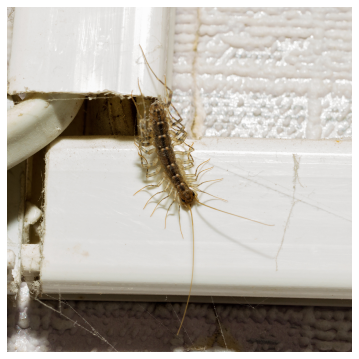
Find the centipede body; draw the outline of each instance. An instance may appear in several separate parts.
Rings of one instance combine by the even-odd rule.
[[[197,184],[198,175],[212,168],[203,169],[198,172],[199,168],[210,160],[202,162],[197,168],[194,174],[185,172],[194,166],[194,161],[191,154],[194,150],[193,145],[185,143],[187,136],[181,117],[176,109],[171,102],[172,98],[172,91],[164,82],[160,80],[152,70],[141,48],[143,56],[148,67],[159,82],[164,85],[168,94],[166,99],[159,98],[152,103],[147,114],[146,108],[141,89],[143,109],[143,117],[134,99],[138,114],[138,135],[135,139],[135,144],[138,149],[142,167],[146,169],[146,177],[150,178],[160,174],[163,178],[156,184],[147,185],[135,193],[136,194],[146,188],[157,188],[163,185],[164,190],[156,193],[146,203],[145,208],[150,200],[157,194],[163,193],[168,194],[158,202],[152,214],[153,214],[160,203],[164,200],[169,197],[173,199],[166,212],[165,223],[169,211],[173,203],[177,202],[179,210],[179,212],[182,206],[190,211],[192,223],[193,251],[192,260],[192,271],[190,287],[186,305],[182,320],[177,334],[179,333],[183,323],[188,306],[193,282],[194,264],[194,232],[193,217],[191,207],[195,204],[199,204],[227,214],[262,224],[264,223],[214,208],[198,201],[198,192],[207,193],[197,188],[202,184],[208,182],[222,180],[220,179],[207,181]],[[179,145],[187,146],[185,150],[180,151],[174,148]],[[170,105],[176,113],[178,118],[175,117],[171,114]]]

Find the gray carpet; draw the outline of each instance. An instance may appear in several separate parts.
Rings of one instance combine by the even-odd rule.
[[[352,350],[352,308],[253,305],[207,304],[190,304],[184,326],[178,337],[176,333],[184,308],[184,303],[151,303],[66,301],[72,308],[62,303],[61,312],[88,330],[84,329],[39,303],[32,301],[27,311],[31,327],[22,330],[17,326],[18,314],[10,301],[8,307],[8,351],[115,351],[189,351],[256,351],[260,352],[275,351],[333,351],[346,352]],[[60,304],[55,301],[44,302],[57,310]],[[92,334],[96,330],[104,340]]]

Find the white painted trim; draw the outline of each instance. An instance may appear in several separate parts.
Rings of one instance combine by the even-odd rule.
[[[104,8],[52,8],[17,8],[14,24],[12,49],[9,74],[9,94],[36,92],[45,93],[67,93],[88,94],[111,93],[119,95],[139,95],[138,79],[146,96],[164,95],[164,87],[155,80],[146,67],[139,45],[141,45],[153,70],[163,80],[167,70],[167,62],[169,43],[173,53],[174,9],[157,7],[138,8],[130,7]],[[168,65],[171,74],[172,62]],[[172,75],[168,83],[171,87]]]
[[[269,228],[203,207],[193,209],[196,245],[193,295],[351,299],[351,141],[279,141],[275,140],[206,138],[195,142],[194,158],[198,164],[209,157],[214,168],[203,180],[223,178],[222,182],[208,186],[207,192],[228,199],[228,203],[212,200],[205,203],[217,208],[275,225]],[[181,210],[181,220],[184,239],[180,235],[177,216],[169,216],[166,231],[164,227],[165,209],[160,209],[150,218],[154,203],[142,210],[150,195],[144,191],[134,197],[133,193],[145,185],[144,174],[132,139],[124,138],[86,138],[77,139],[63,138],[51,146],[46,159],[45,204],[45,229],[41,275],[43,293],[136,294],[188,295],[191,270],[192,242],[189,214]],[[201,201],[209,200],[210,196],[202,195]],[[300,167],[295,171],[295,158]]]

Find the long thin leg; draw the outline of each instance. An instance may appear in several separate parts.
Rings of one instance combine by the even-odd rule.
[[[173,129],[177,129],[179,132],[176,134],[185,133],[186,133],[185,128],[185,127],[180,120],[176,119],[169,111],[170,118],[171,117],[174,122],[170,124]],[[175,127],[176,125],[177,127],[177,128]]]
[[[197,187],[198,187],[203,184],[205,183],[218,181],[222,181],[223,179],[222,177],[221,179],[217,179],[205,181],[197,185]]]
[[[148,187],[158,187],[163,183],[164,179],[164,177],[158,184],[154,185],[148,185],[142,188],[135,193],[133,194],[135,195],[144,189]]]
[[[133,91],[131,91],[131,98],[136,108],[138,114],[140,115],[140,113],[135,100],[134,99],[134,98],[132,94]],[[141,118],[142,120],[142,117]]]
[[[153,172],[149,172],[149,169],[146,170],[146,178],[149,178],[154,176],[161,172],[162,168],[160,165],[158,166],[157,166],[155,170]]]
[[[173,116],[170,111],[169,114],[172,119],[173,119],[174,123],[172,123],[172,126],[178,126],[180,130],[181,129],[184,129],[185,127],[181,121]],[[182,118],[181,119],[183,122]]]
[[[138,86],[141,94],[142,100],[144,111],[144,118],[146,118],[146,108],[144,98],[140,85],[139,78],[138,81]]]
[[[152,154],[157,150],[153,147],[149,149],[144,148],[147,147],[151,147],[152,145],[148,146],[141,146],[141,152],[142,150],[145,154],[150,155]]]
[[[152,167],[156,166],[156,165],[158,162],[158,158],[155,158],[152,162],[148,162],[147,158],[143,156],[141,151],[135,141],[136,148],[137,147],[139,150],[138,155],[140,156],[141,160],[141,166],[144,168],[146,168],[146,178],[149,178],[153,176],[158,174],[161,170],[162,169],[161,166],[157,166],[154,172],[149,172],[149,169]],[[148,153],[146,154],[150,154],[154,152],[155,150],[154,148],[153,150],[145,151],[143,151]],[[145,160],[145,164],[144,162]]]
[[[184,134],[181,138],[177,139],[176,138],[172,138],[172,144],[175,146],[183,144],[187,137],[187,133],[184,133]]]
[[[206,163],[208,163],[210,159],[207,160],[203,162],[199,165],[198,165],[194,175],[192,176],[196,177],[197,176],[197,172],[200,167]]]
[[[166,192],[164,191],[160,191],[162,192],[158,192],[152,196],[150,198],[146,203],[146,204],[143,209],[145,209],[145,208],[151,199],[156,195],[162,193]]]
[[[185,135],[183,136],[182,137],[183,141],[180,143],[184,143],[185,138],[186,140],[187,134],[184,129],[183,122],[183,120],[181,116],[177,110],[171,102],[172,109],[173,108],[179,117],[179,119],[175,119],[175,117],[171,115],[172,119],[176,122],[175,123],[179,125],[183,131]]]
[[[189,157],[188,156],[186,160],[182,159],[179,155],[176,156],[177,162],[178,163],[182,165],[186,165],[191,164],[190,168],[191,167],[195,166],[194,165],[194,161],[191,155]],[[185,167],[184,169],[186,169]]]
[[[192,145],[188,145],[187,143],[183,143],[188,147],[191,148],[191,152],[194,151],[193,145],[194,143],[193,141]]]
[[[192,167],[194,166],[194,162],[193,159],[189,158],[187,159],[189,160],[182,160],[182,164],[184,165],[191,164],[191,168]]]
[[[165,199],[169,197],[171,195],[173,188],[173,186],[168,194],[169,195],[165,197],[160,200],[157,204],[151,215],[151,218],[152,216],[160,203]],[[165,192],[166,192],[168,187],[169,187],[170,183],[170,181],[165,188],[164,191]]]
[[[136,108],[137,114],[139,117],[139,121],[137,122],[142,123],[140,122],[144,120],[143,119],[141,115],[137,106],[137,104],[132,94],[132,91],[131,93],[131,98]],[[135,140],[135,144],[138,148],[138,145],[136,143],[136,138]],[[141,126],[136,126],[139,127]],[[135,132],[136,134],[136,131]]]
[[[194,142],[190,145],[189,145],[185,143],[184,144],[188,147],[191,149],[188,151],[193,152],[194,151],[193,144],[194,146]]]
[[[191,163],[190,163],[185,166],[182,167],[184,168],[182,169],[187,170],[191,168],[195,166],[194,165],[192,161]]]
[[[178,205],[179,211],[179,224],[182,237],[183,238],[184,238],[181,227],[180,215],[181,205],[180,204]]]
[[[138,153],[139,157],[140,155],[141,161],[141,165],[142,167],[147,169],[156,165],[158,161],[158,158],[155,158],[152,162],[148,162],[147,158],[143,156],[141,151],[139,148]],[[135,142],[136,147],[138,148],[137,144]],[[144,162],[145,160],[145,164]]]
[[[137,147],[138,151],[142,152],[142,151],[146,153],[147,154],[151,154],[155,152],[155,146],[154,146],[149,142],[151,141],[143,141],[136,138],[135,141],[135,146]]]
[[[166,95],[166,99],[168,99],[168,93],[167,88],[166,75],[164,75],[164,82],[165,80],[164,84],[166,88],[165,87]]]
[[[165,218],[165,230],[166,228],[166,221],[168,213],[172,205],[175,201],[176,200],[173,200],[169,207],[168,207]]]
[[[198,179],[199,175],[203,172],[209,171],[213,169],[214,168],[212,165],[212,167],[202,170],[198,173],[196,177],[196,182]]]
[[[169,195],[167,196],[162,199],[160,199],[162,200],[158,202],[150,217],[152,217],[152,216],[160,203],[164,200],[169,197]]]
[[[171,138],[174,143],[174,145],[178,145],[183,144],[187,137],[187,133],[183,130],[182,130],[175,132],[172,128],[169,132]]]
[[[181,120],[182,122],[183,120],[179,113],[172,103],[171,104],[172,108],[174,109]]]
[[[192,146],[189,146],[189,150],[181,151],[174,151],[175,154],[181,156],[182,156],[186,155],[188,160],[189,161],[194,162],[193,158],[191,154],[194,150]]]
[[[148,161],[146,158],[146,163],[143,163],[141,160],[141,164],[142,168],[148,169],[152,167],[155,167],[156,166],[158,162],[158,158],[155,158],[152,162],[148,162]]]

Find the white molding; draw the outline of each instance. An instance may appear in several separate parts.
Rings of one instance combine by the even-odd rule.
[[[206,203],[217,208],[275,225],[268,227],[218,212],[201,206],[193,210],[195,233],[195,267],[193,295],[351,299],[351,141],[326,141],[239,139],[206,138],[194,143],[196,164],[207,158],[214,167],[202,180],[224,178],[222,182],[208,186],[207,192],[228,199],[228,204],[215,200]],[[181,210],[181,220],[184,239],[180,235],[177,215],[168,217],[166,231],[164,225],[165,209],[160,209],[150,218],[154,203],[141,210],[150,196],[147,192],[132,195],[146,183],[132,138],[84,138],[79,139],[62,138],[50,146],[46,159],[45,204],[45,228],[41,274],[43,293],[136,294],[188,295],[191,272],[192,240],[189,214]],[[293,154],[300,165],[296,173]],[[200,200],[205,201],[212,197],[202,195]],[[276,256],[283,240],[277,263]]]
[[[168,43],[173,41],[174,9],[157,7],[141,8],[126,7],[106,8],[54,8],[16,8],[9,78],[9,94],[34,92],[47,93],[70,93],[85,94],[112,93],[120,95],[139,95],[138,78],[145,96],[156,96],[164,94],[164,88],[155,80],[146,67],[139,45],[141,45],[155,73],[163,80],[167,70]],[[169,63],[170,74],[173,63]]]

